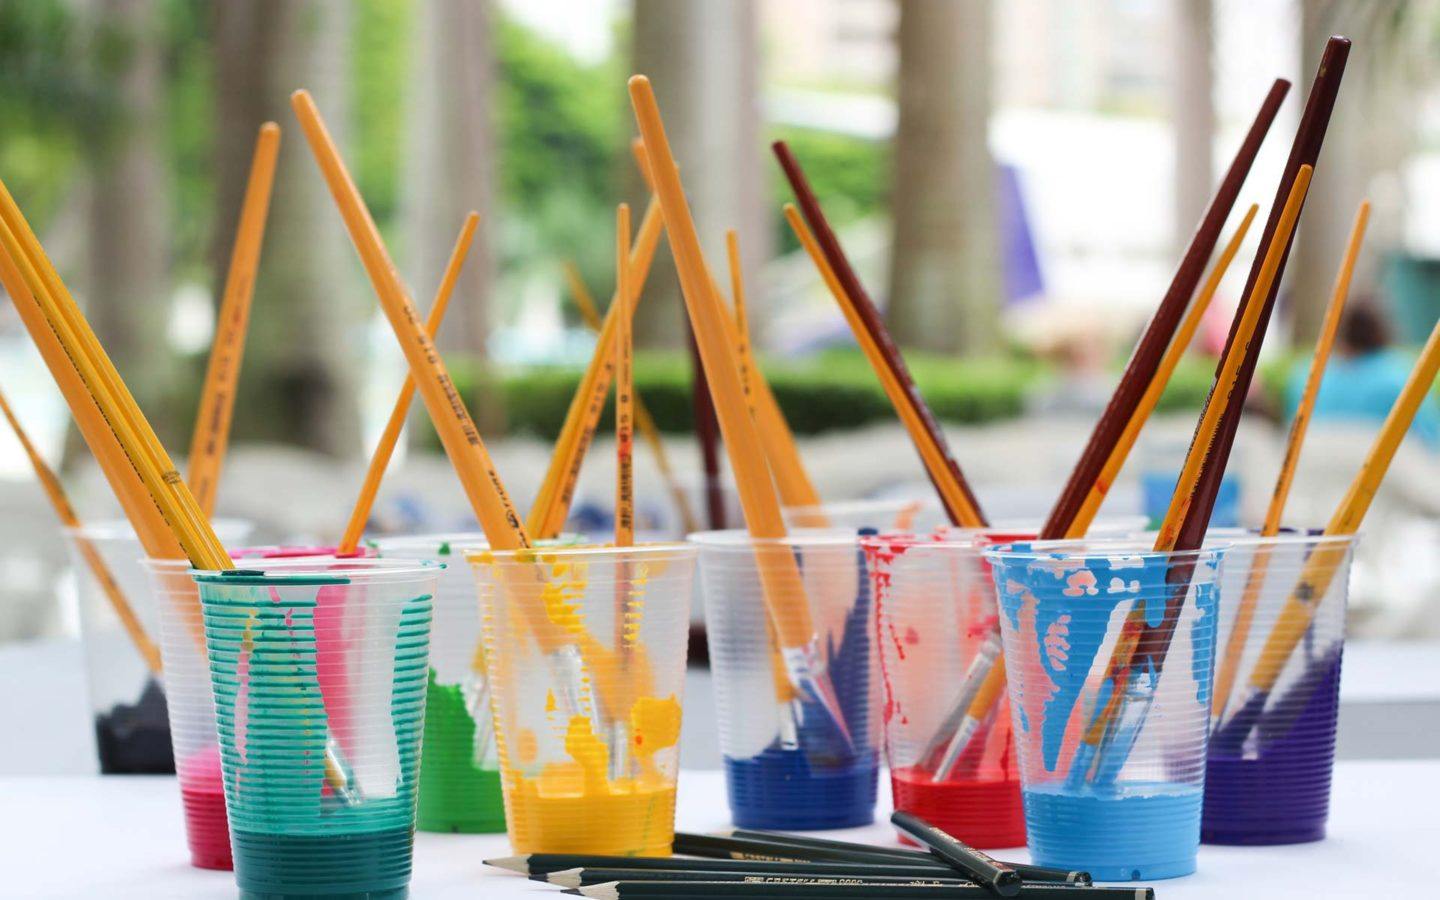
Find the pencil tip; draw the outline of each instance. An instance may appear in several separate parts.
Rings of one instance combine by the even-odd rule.
[[[562,870],[551,873],[547,876],[549,883],[568,888],[578,888],[582,885],[581,868],[574,868],[572,869]]]
[[[489,859],[482,860],[483,864],[493,867],[505,869],[523,874],[528,874],[528,855],[515,856]]]
[[[566,892],[578,895],[593,898],[597,900],[618,900],[619,895],[618,882],[610,882],[608,883],[573,889]]]

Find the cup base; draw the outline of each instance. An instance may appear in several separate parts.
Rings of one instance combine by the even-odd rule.
[[[259,834],[233,831],[233,840],[236,881],[242,896],[259,900],[285,900],[291,898],[342,900],[388,900],[407,896],[412,864],[413,832],[407,828],[364,833],[321,835]]]
[[[1130,783],[1103,793],[1076,793],[1054,789],[1023,792],[1029,842],[1035,865],[1090,872],[1096,881],[1145,881],[1178,877],[1194,873],[1199,839],[1202,792],[1199,786],[1159,783],[1152,784]]]
[[[1024,814],[1018,780],[950,780],[936,783],[928,773],[908,768],[892,770],[891,780],[895,809],[912,813],[968,845],[982,849],[998,849],[1024,846],[1026,837]],[[902,842],[913,843],[907,836],[900,834]]]
[[[832,766],[812,765],[804,750],[783,750],[769,749],[759,756],[744,760],[726,759],[725,764],[731,813],[736,826],[745,828],[783,830],[824,830],[866,826],[874,821],[879,766],[873,761],[851,762]]]
[[[213,789],[206,790],[190,786],[182,786],[182,802],[184,809],[187,838],[191,853],[192,865],[198,868],[220,870],[229,870],[233,868],[233,863],[223,791],[217,784]]]
[[[1202,828],[1201,842],[1205,844],[1225,846],[1274,846],[1313,843],[1326,839],[1326,825],[1323,823],[1299,829],[1252,831],[1231,831],[1223,829]]]

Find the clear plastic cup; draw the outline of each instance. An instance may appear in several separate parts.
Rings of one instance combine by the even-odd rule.
[[[434,625],[427,682],[423,764],[420,772],[417,826],[422,831],[473,833],[504,832],[505,824],[498,758],[495,749],[474,576],[464,561],[464,552],[488,546],[483,533],[471,532],[383,538],[372,541],[381,558],[423,560],[444,563],[435,596]]]
[[[944,516],[939,503],[933,500],[905,499],[866,499],[826,503],[816,506],[802,506],[784,507],[783,514],[787,528],[831,528],[858,531],[863,529],[881,532],[926,532],[942,524]]]
[[[873,609],[864,560],[854,531],[800,529],[779,540],[757,540],[740,530],[699,533],[689,539],[700,547],[700,569],[706,600],[707,635],[716,696],[720,739],[732,819],[739,827],[787,830],[831,829],[866,825],[873,821],[879,764],[877,714],[880,687],[875,672]],[[756,557],[776,553],[791,554],[799,565],[804,596],[771,598],[780,604],[806,603],[813,623],[818,666],[833,689],[833,703],[844,722],[844,731],[815,693],[795,690],[773,636]]]
[[[84,555],[82,544],[88,544],[107,567],[117,586],[151,642],[159,646],[159,613],[143,561],[145,554],[141,544],[127,520],[89,522],[77,529],[67,529],[67,543],[76,577],[82,641],[101,774],[172,774],[175,770],[164,687],[141,656]],[[213,524],[222,542],[240,542],[250,533],[251,523],[236,519],[218,519]]]
[[[1356,537],[1291,535],[1238,540],[1227,550],[1220,575],[1225,600],[1221,618],[1202,822],[1202,842],[1217,844],[1270,845],[1316,841],[1325,838],[1334,756],[1348,584]]]
[[[1010,696],[1018,748],[1029,845],[1036,865],[1087,871],[1101,881],[1151,880],[1193,873],[1199,840],[1209,706],[1217,625],[1219,548],[1183,553],[1156,553],[1137,543],[1096,541],[1016,544],[986,550],[997,588]],[[1111,664],[1117,657],[1131,664],[1112,679]],[[1162,659],[1163,633],[1171,635]],[[1116,652],[1117,646],[1134,648],[1136,653]],[[1167,576],[1186,587],[1169,587]]]
[[[1018,764],[1014,753],[1009,705],[1000,686],[977,702],[985,677],[999,667],[995,677],[1003,677],[998,617],[991,571],[981,554],[990,541],[986,532],[956,532],[947,536],[885,535],[862,538],[875,602],[879,662],[884,694],[882,724],[895,808],[913,813],[971,846],[990,849],[1024,845],[1025,828]]]
[[[620,548],[605,546],[546,547],[519,551],[476,551],[468,554],[478,586],[487,666],[509,837],[515,852],[667,856],[672,844],[690,593],[696,550],[682,543],[662,543]]]
[[[408,895],[432,608],[438,566],[407,561],[348,559],[256,560],[240,571],[193,573],[202,605],[236,880],[244,897],[340,897],[397,898]]]

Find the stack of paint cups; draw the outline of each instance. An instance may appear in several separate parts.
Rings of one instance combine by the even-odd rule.
[[[488,683],[485,676],[480,617],[474,578],[463,558],[466,551],[486,547],[485,535],[475,532],[384,538],[374,542],[381,558],[423,560],[445,564],[435,596],[434,625],[427,684],[423,763],[420,775],[417,826],[422,831],[477,833],[504,831],[505,825],[498,761],[494,748]]]
[[[981,533],[957,532],[945,537],[886,535],[861,539],[870,573],[877,620],[878,652],[884,692],[882,723],[895,809],[913,813],[971,846],[993,848],[1024,845],[1025,831],[1018,767],[1013,748],[1009,703],[1005,701],[1001,642],[993,581],[980,552],[986,541]]]
[[[84,544],[102,560],[121,596],[133,611],[141,627],[153,642],[160,643],[161,609],[157,606],[143,562],[144,550],[132,527],[125,521],[92,522],[78,529],[67,529],[68,544],[76,572],[82,636],[101,774],[167,774],[175,771],[165,689],[136,649],[85,556]],[[231,543],[243,540],[251,530],[250,522],[221,518],[213,523],[220,540]]]
[[[1320,840],[1325,837],[1334,755],[1348,583],[1356,536],[1280,536],[1236,541],[1228,550],[1220,572],[1225,600],[1220,631],[1220,647],[1208,756],[1202,840],[1219,844],[1272,845]]]
[[[744,531],[704,532],[690,538],[700,549],[700,566],[705,596],[707,632],[731,814],[736,825],[748,828],[803,830],[861,826],[873,821],[879,760],[875,710],[879,694],[874,659],[873,608],[857,535],[849,531],[800,529],[781,539],[753,539]],[[770,622],[770,609],[804,603],[814,627],[812,643],[832,695],[828,701],[792,683]],[[776,590],[776,579],[762,579],[760,564],[784,556],[793,558],[800,571],[799,584],[789,580],[795,595],[766,597],[765,590]]]
[[[1180,876],[1195,871],[1199,838],[1210,694],[1217,627],[1219,549],[1174,553],[1153,552],[1142,543],[1096,541],[1009,545],[987,550],[999,599],[1004,650],[1020,766],[1029,847],[1037,865],[1090,872],[1098,880],[1147,880]]]
[[[509,551],[478,550],[468,554],[478,586],[486,666],[510,842],[517,852],[666,856],[672,847],[688,619],[696,549],[676,542],[629,546],[558,546]]]
[[[401,560],[332,559],[251,560],[243,570],[194,574],[202,607],[236,877],[242,896],[284,896],[400,898],[407,895],[410,877],[432,605],[438,567]]]

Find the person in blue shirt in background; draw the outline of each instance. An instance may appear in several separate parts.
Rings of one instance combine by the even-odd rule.
[[[1414,355],[1392,345],[1388,323],[1371,298],[1358,298],[1349,307],[1340,326],[1333,355],[1329,362],[1316,401],[1312,420],[1379,424],[1384,420],[1406,381],[1414,361]],[[1421,440],[1427,449],[1433,452],[1440,450],[1440,415],[1432,393],[1416,415],[1410,434]],[[1310,363],[1309,356],[1295,362],[1288,378],[1285,394],[1286,420],[1292,419],[1302,397]]]

